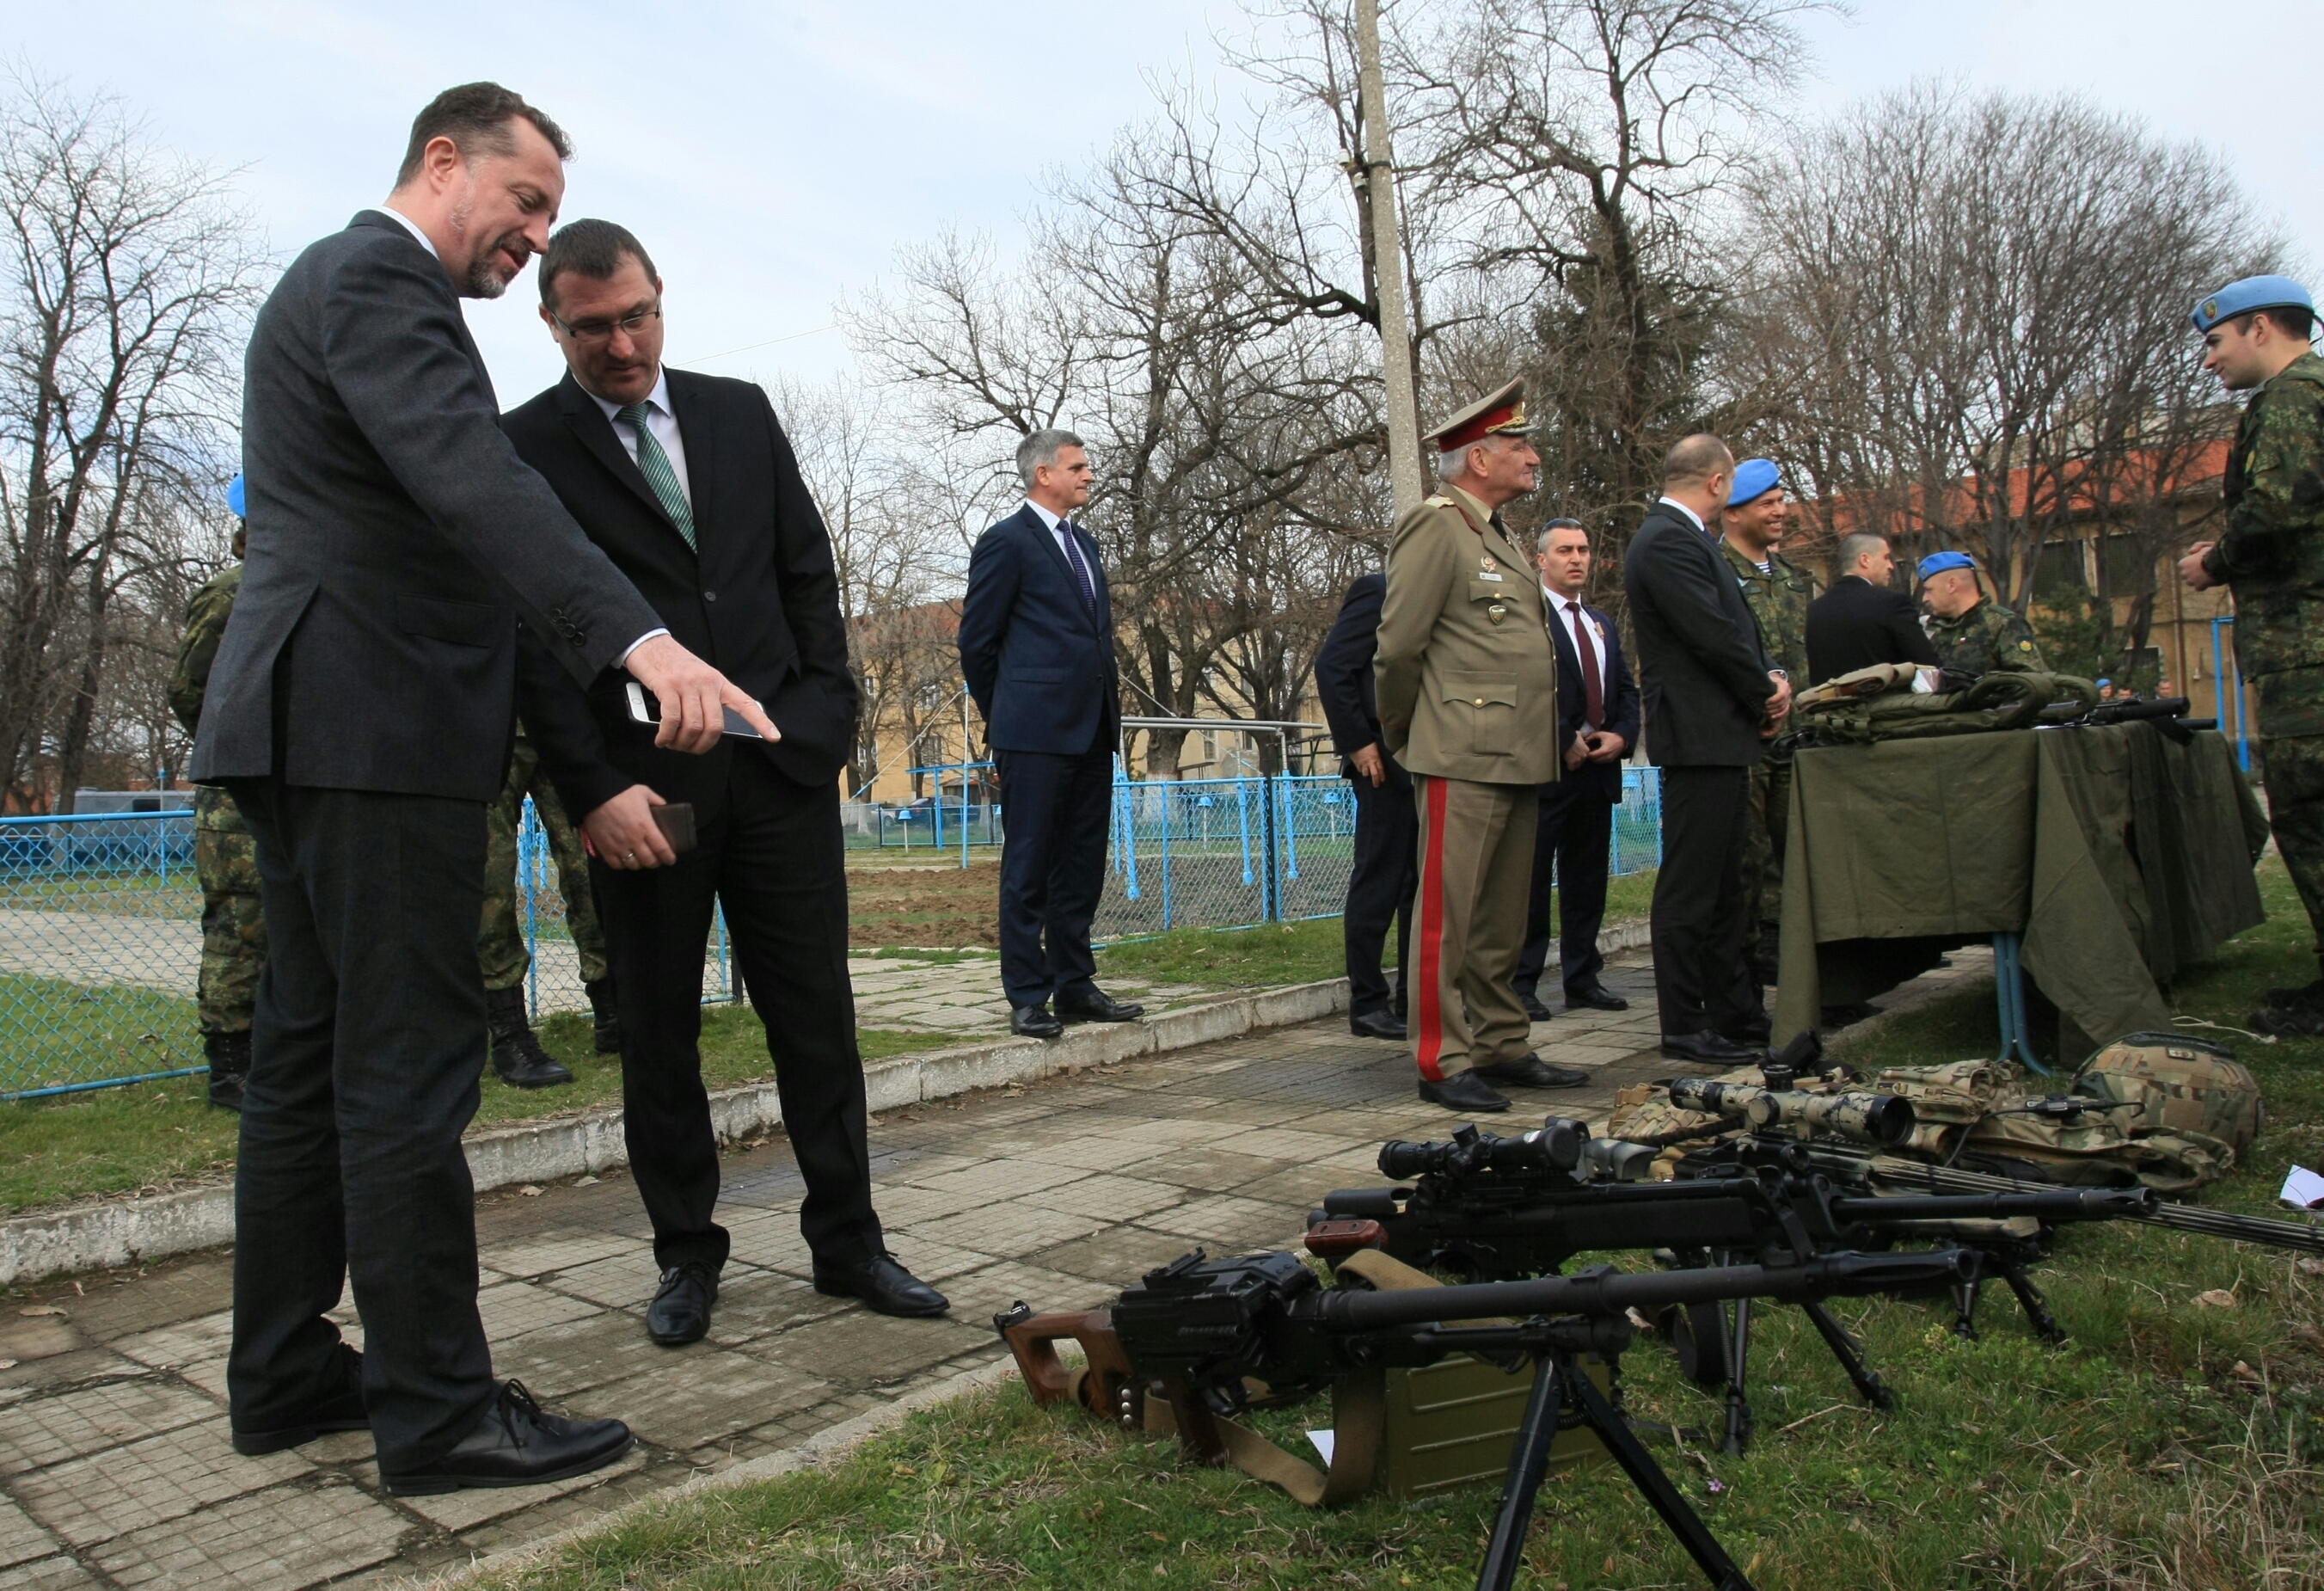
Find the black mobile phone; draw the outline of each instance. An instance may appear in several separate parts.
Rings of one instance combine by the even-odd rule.
[[[631,718],[637,723],[658,726],[659,723],[659,703],[637,680],[627,681],[626,689]],[[727,735],[757,739],[764,737],[733,708],[724,708],[723,733]]]

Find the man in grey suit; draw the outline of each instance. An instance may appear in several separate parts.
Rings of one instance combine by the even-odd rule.
[[[237,1162],[235,1317],[228,1378],[235,1448],[254,1456],[368,1424],[386,1486],[399,1495],[554,1480],[612,1463],[632,1441],[620,1420],[573,1421],[546,1414],[518,1383],[495,1383],[478,1310],[472,1189],[459,1140],[477,1105],[487,1022],[474,943],[481,911],[486,804],[497,797],[511,751],[517,627],[526,625],[579,682],[619,661],[661,701],[663,743],[699,753],[716,745],[727,707],[774,737],[759,704],[681,646],[510,446],[459,299],[496,297],[549,239],[571,148],[553,121],[497,84],[448,89],[420,113],[388,203],[305,250],[257,316],[247,356],[244,426],[249,541],[244,585],[210,674],[191,775],[231,789],[253,832],[269,930]],[[327,1317],[349,1280],[367,1338],[358,1355]]]

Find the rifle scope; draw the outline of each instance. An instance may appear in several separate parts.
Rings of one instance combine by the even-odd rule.
[[[1769,1089],[1750,1085],[1695,1078],[1679,1078],[1669,1084],[1671,1102],[1679,1108],[1742,1118],[1757,1131],[1779,1126],[1799,1126],[1884,1147],[1899,1147],[1911,1138],[1916,1121],[1909,1101],[1896,1095],[1863,1092],[1828,1094]]]
[[[1383,1145],[1377,1161],[1381,1173],[1393,1180],[1407,1180],[1432,1174],[1468,1175],[1486,1171],[1508,1175],[1571,1172],[1580,1164],[1588,1133],[1585,1123],[1552,1115],[1542,1127],[1513,1138],[1481,1133],[1471,1124],[1457,1128],[1451,1142],[1389,1141]]]

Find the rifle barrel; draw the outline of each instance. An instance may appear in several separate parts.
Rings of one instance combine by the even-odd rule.
[[[1508,1316],[1607,1315],[1754,1297],[1793,1299],[1912,1290],[1969,1279],[1978,1262],[1957,1250],[1929,1253],[1831,1254],[1791,1266],[1720,1266],[1646,1273],[1609,1273],[1392,1291],[1339,1291],[1320,1295],[1314,1307],[1319,1318],[1330,1325],[1358,1331]]]
[[[2131,1217],[2170,1229],[2324,1254],[2324,1226],[2287,1221],[2157,1201],[2148,1211]],[[2036,1192],[2034,1186],[2015,1179],[1889,1156],[1845,1156],[1886,1180],[1920,1183],[1935,1190],[1966,1192]]]

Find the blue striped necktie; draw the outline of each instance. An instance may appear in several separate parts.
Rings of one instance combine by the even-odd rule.
[[[645,422],[650,405],[641,402],[621,408],[616,417],[631,426],[637,439],[636,464],[663,510],[691,549],[699,551],[691,509],[669,458]]]
[[[1069,520],[1060,519],[1058,527],[1070,564],[1077,578],[1084,605],[1093,620],[1096,616],[1097,609],[1093,579],[1077,545],[1075,528]]]

